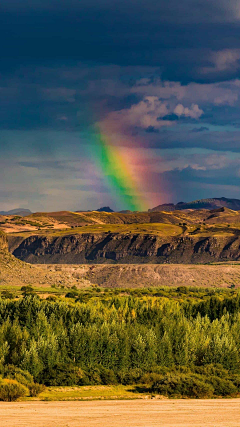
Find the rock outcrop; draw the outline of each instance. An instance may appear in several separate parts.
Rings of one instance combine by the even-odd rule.
[[[0,231],[0,253],[7,252],[8,250],[7,236],[6,235],[4,232]]]
[[[172,237],[163,237],[155,235],[126,233],[127,234],[112,233],[92,233],[75,234],[59,236],[35,235],[20,240],[16,243],[13,236],[9,240],[9,245],[10,249],[15,256],[20,259],[32,263],[61,263],[65,264],[108,263],[126,263],[130,264],[139,263],[204,263],[229,260],[236,261],[240,259],[240,231],[234,234],[225,234],[213,236],[189,235],[183,235]]]

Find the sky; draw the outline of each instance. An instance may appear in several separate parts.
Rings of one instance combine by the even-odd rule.
[[[115,210],[145,210],[163,203],[187,201],[210,197],[240,198],[240,0],[171,0],[165,1],[147,0],[18,0],[1,0],[0,11],[1,62],[0,67],[0,211],[19,207],[28,208],[34,211],[85,210],[108,206]]]

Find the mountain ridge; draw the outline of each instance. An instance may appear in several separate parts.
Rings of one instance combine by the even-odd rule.
[[[233,199],[223,197],[219,198],[213,198],[199,199],[194,201],[188,202],[180,202],[176,204],[171,203],[163,204],[157,206],[153,208],[148,210],[148,212],[153,212],[166,211],[171,212],[177,210],[196,209],[205,209],[212,210],[220,208],[226,208],[237,211],[240,210],[240,199]]]
[[[0,215],[6,216],[8,215],[12,215],[27,216],[33,213],[28,209],[20,208],[15,208],[17,209],[13,209],[8,211],[0,211]]]

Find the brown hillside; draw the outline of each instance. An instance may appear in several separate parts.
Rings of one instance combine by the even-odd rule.
[[[240,261],[240,213],[226,208],[222,208],[214,210],[199,210],[164,212],[138,213],[127,214],[121,213],[89,212],[74,213],[65,211],[33,214],[20,220],[26,222],[26,226],[33,227],[35,222],[36,230],[21,231],[8,233],[9,248],[17,258],[32,263],[60,263],[75,264],[98,263],[117,263],[128,264],[151,263],[155,264],[166,263],[201,263],[233,261]],[[11,223],[18,227],[19,218],[12,218]],[[10,225],[3,223],[2,228]]]
[[[0,231],[0,284],[1,288],[15,286],[20,287],[24,285],[32,285],[38,287],[64,286],[67,287],[77,285],[82,287],[89,286],[90,282],[82,277],[80,279],[66,270],[49,270],[47,266],[43,265],[39,266],[34,266],[21,261],[11,254],[8,250],[7,237],[4,233]]]

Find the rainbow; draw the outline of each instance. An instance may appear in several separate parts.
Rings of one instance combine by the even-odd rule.
[[[111,191],[111,194],[123,208],[133,211],[146,211],[148,207],[147,201],[141,191],[141,184],[133,170],[131,162],[131,155],[129,155],[129,151],[115,142],[113,142],[113,136],[106,134],[99,126],[95,128],[94,139],[95,139],[94,146],[94,153],[95,161],[105,178]],[[137,153],[135,149],[135,156]]]

